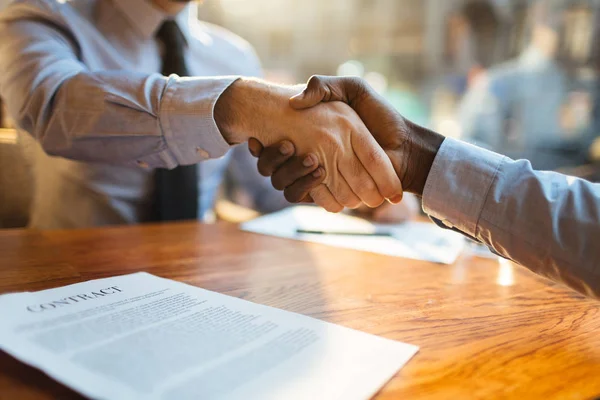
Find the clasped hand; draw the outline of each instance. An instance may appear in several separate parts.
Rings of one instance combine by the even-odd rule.
[[[325,105],[337,104],[350,106],[361,120],[356,122],[355,115],[345,123],[354,123],[355,128],[362,135],[366,127],[380,148],[370,151],[376,152],[383,151],[393,168],[396,177],[400,179],[403,190],[421,197],[435,157],[444,140],[443,136],[413,123],[403,117],[365,82],[358,78],[344,77],[340,78],[313,76],[303,91],[290,99],[290,104],[293,109],[306,111],[319,109]],[[314,155],[306,154],[306,147],[291,158],[296,143],[287,143],[286,147],[290,149],[287,155],[282,152],[278,154],[275,146],[262,147],[264,143],[250,139],[249,144],[252,154],[259,159],[259,167],[263,174],[272,176],[273,185],[278,189],[283,190],[286,197],[290,202],[314,201],[321,205],[326,198],[313,198],[315,190],[324,180],[321,168],[316,164]],[[386,174],[389,170],[377,170],[378,166],[374,165],[367,171],[375,178],[380,174]],[[321,163],[327,166],[332,154],[326,152],[320,158]],[[402,199],[401,195],[390,199],[394,204]],[[364,143],[373,144],[362,139]]]
[[[386,199],[397,204],[401,201],[403,192],[400,180],[390,159],[360,118],[350,106],[341,102],[324,103],[302,109],[295,109],[289,106],[289,98],[298,93],[295,90],[273,86],[265,98],[280,99],[285,97],[285,102],[275,101],[265,107],[270,110],[269,118],[263,118],[263,127],[252,129],[255,140],[250,141],[252,147],[272,146],[286,138],[293,143],[297,156],[311,156],[303,163],[321,166],[318,171],[320,184],[309,190],[310,199],[327,210],[333,212],[340,212],[344,207],[357,208],[363,203],[371,207],[377,207]],[[274,172],[259,162],[259,171],[266,176],[271,176]],[[277,150],[285,156],[286,146],[278,146]],[[276,188],[283,189],[275,180]],[[256,110],[258,119],[262,110]],[[261,105],[265,105],[264,98]]]

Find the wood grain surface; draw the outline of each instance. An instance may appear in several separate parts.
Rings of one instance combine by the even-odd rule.
[[[378,394],[377,399],[415,398],[424,399],[592,399],[600,395],[600,304],[534,275],[524,268],[507,263],[464,256],[451,266],[414,261],[268,237],[239,231],[234,225],[183,223],[68,231],[0,231],[0,293],[41,290],[98,278],[143,271],[259,303],[307,315],[373,334],[418,345],[421,352]],[[0,399],[26,399],[79,398],[76,394],[37,371],[0,352]]]

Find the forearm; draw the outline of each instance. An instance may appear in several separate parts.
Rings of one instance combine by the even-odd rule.
[[[197,163],[205,159],[223,156],[229,148],[219,131],[212,117],[212,107],[219,94],[234,78],[205,78],[181,80],[175,77],[167,78],[157,74],[148,76],[143,74],[84,71],[63,81],[54,91],[53,86],[45,84],[32,88],[26,104],[16,118],[20,126],[34,136],[48,154],[84,161],[128,165],[142,162],[151,167],[172,167]],[[19,98],[9,97],[17,104]]]
[[[541,275],[565,284],[586,295],[600,298],[600,251],[597,245],[600,234],[600,188],[588,182],[556,173],[533,171],[530,164],[525,161],[506,161],[500,169],[497,181],[491,188],[479,222],[480,236],[501,254],[505,255]]]
[[[213,119],[213,107],[219,96],[236,77],[191,78],[185,79],[126,71],[91,71],[79,58],[77,45],[63,26],[53,26],[51,22],[41,23],[34,18],[8,17],[4,14],[4,19],[0,18],[0,72],[0,92],[17,124],[36,138],[47,153],[76,160],[117,164],[140,164],[152,167],[173,167],[180,164],[194,164],[206,158],[219,157],[229,149]]]
[[[600,251],[596,245],[597,239],[600,235],[600,188],[596,185],[555,173],[533,171],[528,161],[513,161],[499,155],[455,141],[451,141],[443,146],[434,164],[424,192],[424,209],[430,215],[443,223],[483,242],[499,254],[516,262],[543,276],[565,284],[582,293],[600,298]]]

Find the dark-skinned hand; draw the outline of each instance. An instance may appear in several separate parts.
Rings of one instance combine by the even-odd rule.
[[[353,77],[333,77],[313,76],[309,81],[305,90],[290,99],[290,105],[298,110],[312,107],[322,102],[341,101],[349,105],[353,108],[390,159],[405,191],[421,196],[430,170],[438,150],[444,140],[443,136],[419,126],[401,116],[383,97],[378,94],[362,79]],[[277,177],[272,180],[277,189],[283,188],[287,200],[291,202],[307,202],[311,200],[308,192],[318,184],[319,177],[311,174],[300,158],[292,156],[284,162],[278,155],[280,144],[263,149],[259,141],[251,139],[249,143],[254,155],[259,157],[259,168],[264,175]],[[401,200],[396,198],[393,202]]]
[[[264,148],[257,139],[251,139],[249,146],[251,153],[259,159],[258,168],[261,174],[265,176],[271,176],[273,186],[279,190],[283,190],[287,199],[296,202],[297,198],[302,202],[309,203],[313,202],[309,192],[323,181],[323,171],[318,168],[315,154],[310,154],[305,157],[297,157],[294,147],[291,142],[283,141],[275,145]],[[355,215],[380,223],[401,223],[419,216],[420,204],[415,196],[407,194],[400,204],[384,203],[380,206],[373,209],[365,205],[354,211]]]

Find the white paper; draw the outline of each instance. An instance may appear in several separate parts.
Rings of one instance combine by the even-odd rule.
[[[311,242],[399,257],[436,262],[446,264],[454,263],[464,248],[465,242],[464,238],[458,233],[440,228],[431,223],[417,222],[410,222],[393,225],[375,224],[363,219],[343,214],[333,214],[317,207],[303,206],[297,206],[241,224],[241,230],[274,236]],[[371,233],[381,231],[390,232],[394,237],[330,235],[297,233],[297,229],[315,231],[345,231]]]
[[[103,399],[287,399],[369,399],[418,351],[417,347],[338,326],[301,315],[253,303],[144,273],[97,280],[34,293],[19,293],[0,296],[0,348],[20,360],[42,370],[50,376],[86,396]]]

